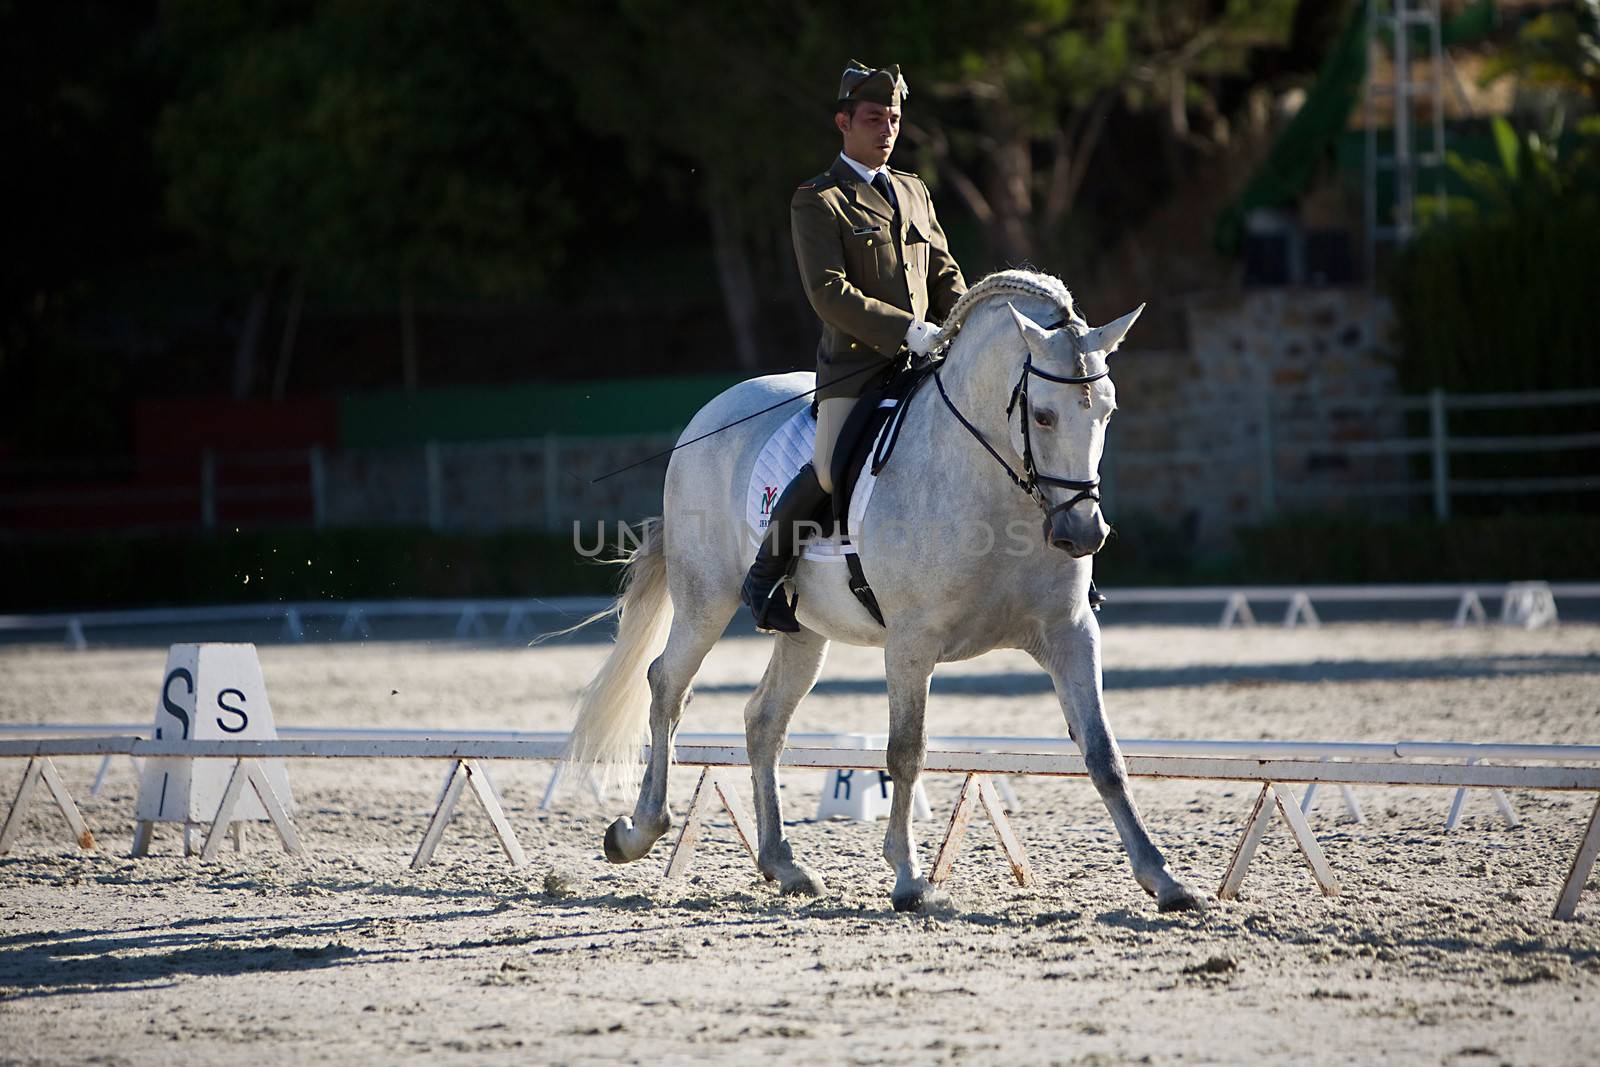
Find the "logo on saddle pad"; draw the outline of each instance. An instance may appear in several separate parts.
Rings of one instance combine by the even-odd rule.
[[[779,495],[780,487],[774,486],[764,486],[761,501],[761,514],[764,518],[763,527],[766,523],[765,520],[770,517],[771,511]]]

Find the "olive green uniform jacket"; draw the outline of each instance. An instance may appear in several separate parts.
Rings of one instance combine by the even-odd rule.
[[[901,208],[898,230],[893,208],[840,157],[828,172],[798,187],[791,202],[791,228],[800,275],[811,303],[824,325],[818,349],[818,399],[859,396],[896,359],[912,321],[941,321],[967,287],[935,214],[927,186],[913,173],[889,169],[889,181]]]

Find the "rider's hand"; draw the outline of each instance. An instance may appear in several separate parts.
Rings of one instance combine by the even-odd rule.
[[[905,342],[912,353],[919,356],[927,356],[937,344],[941,334],[940,327],[924,321],[916,321],[911,324],[906,335]]]

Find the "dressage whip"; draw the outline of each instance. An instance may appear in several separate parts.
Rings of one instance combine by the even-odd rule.
[[[882,372],[883,367],[870,365],[830,380],[802,393],[787,398],[706,433],[591,480],[591,484],[595,484],[653,461],[726,430],[803,398],[831,385],[853,378],[868,371]]]

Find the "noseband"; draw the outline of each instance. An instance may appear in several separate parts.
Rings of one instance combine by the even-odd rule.
[[[1031,413],[1028,391],[1029,377],[1034,376],[1058,384],[1087,385],[1108,376],[1109,369],[1091,375],[1077,376],[1059,376],[1039,369],[1032,364],[1030,351],[1025,354],[1021,374],[1013,389],[1006,410],[1008,423],[1013,412],[1020,406],[1023,443],[1022,470],[1020,475],[954,404],[944,387],[938,369],[933,375],[940,394],[949,410],[1001,466],[1015,485],[1034,499],[1044,514],[1045,535],[1048,540],[1052,520],[1057,513],[1069,510],[1084,499],[1099,503],[1098,487],[1101,481],[1098,476],[1087,481],[1066,479],[1040,473],[1034,465],[1030,436]],[[1052,486],[1076,491],[1066,502],[1052,506],[1044,495],[1041,486]],[[1048,332],[1066,325],[1070,320],[1064,318],[1044,329]]]

